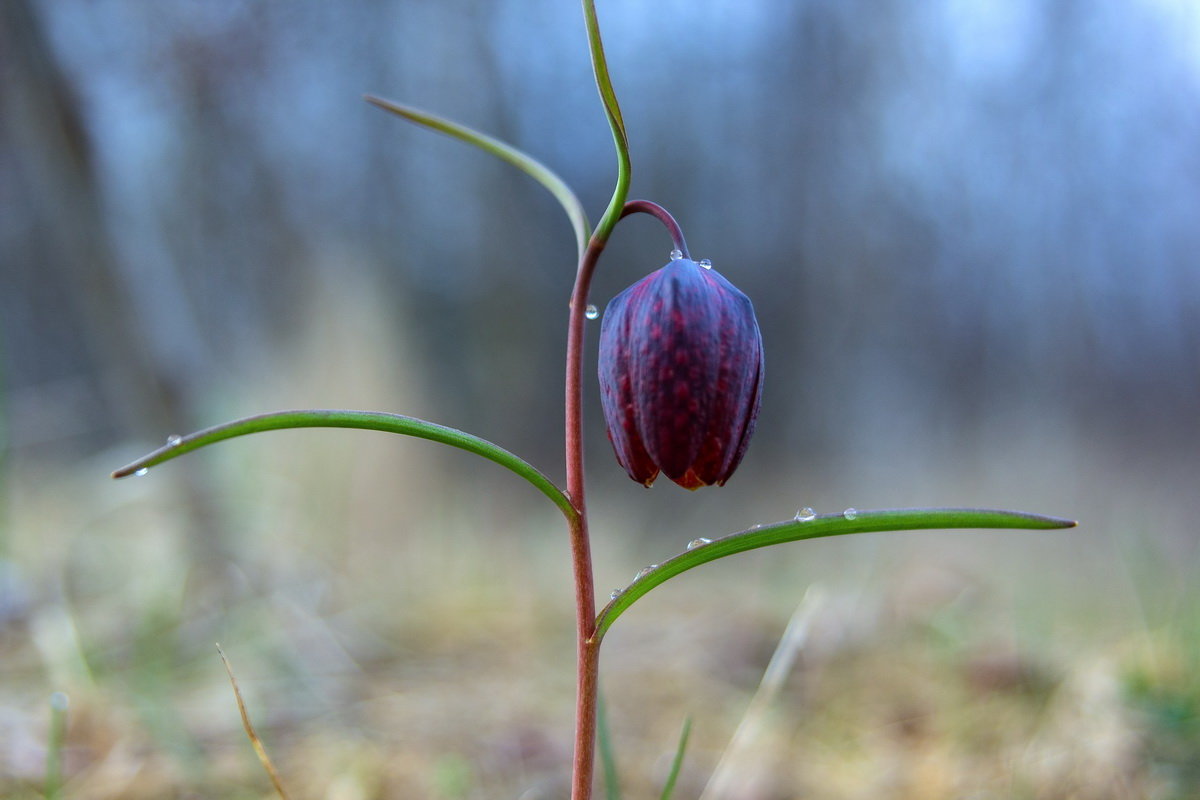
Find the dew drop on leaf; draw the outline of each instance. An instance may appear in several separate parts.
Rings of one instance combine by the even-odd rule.
[[[709,259],[701,259],[698,263],[702,268],[707,269],[712,269],[712,261]]]
[[[810,521],[816,518],[816,513],[814,509],[810,507],[803,507],[796,512],[794,519],[797,521]]]
[[[636,575],[634,579],[635,581],[640,579],[644,577],[649,574],[659,566],[658,564],[652,564],[641,569]]]
[[[142,477],[148,474],[148,468],[144,467],[135,471],[133,474],[136,477]]]
[[[180,444],[182,440],[181,436],[174,434],[167,437],[166,443],[168,447],[174,447]]]
[[[619,598],[623,593],[623,589],[615,589],[610,592],[610,599],[615,600]]]
[[[697,548],[711,543],[711,539],[703,537],[699,537],[687,543],[686,549],[690,551]]]
[[[857,518],[858,512],[855,508],[851,507],[844,510],[843,513],[843,517],[848,520],[853,520]]]

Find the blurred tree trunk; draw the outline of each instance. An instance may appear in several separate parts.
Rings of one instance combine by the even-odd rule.
[[[0,102],[0,141],[12,156],[10,166],[26,207],[19,211],[27,227],[20,256],[31,263],[15,265],[17,269],[35,271],[35,281],[55,281],[69,305],[61,310],[62,324],[79,327],[104,402],[126,432],[154,440],[195,428],[187,394],[187,364],[170,363],[151,347],[155,331],[146,329],[126,285],[104,212],[104,200],[88,131],[70,83],[58,63],[38,17],[29,0],[5,0],[0,5],[0,59],[5,77]],[[173,472],[181,480],[181,512],[188,521],[187,533],[196,563],[206,578],[220,573],[220,526],[215,523],[208,482],[200,464],[190,463]]]

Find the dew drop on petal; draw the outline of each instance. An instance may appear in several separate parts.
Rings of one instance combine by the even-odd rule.
[[[712,269],[712,261],[709,259],[701,259],[698,263],[701,268],[708,269]]]
[[[615,589],[610,592],[610,600],[615,600],[619,598],[623,593],[623,589]]]
[[[844,510],[843,513],[843,517],[848,520],[853,520],[857,518],[858,512],[855,508],[851,507]]]
[[[711,543],[711,539],[704,537],[699,537],[687,543],[686,549],[690,551],[697,548]]]
[[[178,435],[174,434],[167,437],[166,443],[168,447],[174,447],[179,445],[182,441],[182,437]]]
[[[814,509],[810,507],[803,507],[796,512],[794,519],[797,521],[810,521],[816,518],[816,513]]]
[[[683,254],[680,249],[676,248],[670,252],[670,259],[673,261],[681,260],[683,258]]]
[[[584,314],[587,319],[592,320],[599,318],[599,309],[593,304],[587,304]]]
[[[148,474],[148,468],[144,467],[135,471],[133,474],[136,477],[142,477]]]

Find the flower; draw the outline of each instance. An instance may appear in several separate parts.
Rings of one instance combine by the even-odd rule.
[[[599,342],[599,378],[604,416],[617,459],[633,480],[650,487],[660,471],[673,481],[691,490],[710,484],[723,485],[740,463],[754,429],[760,403],[764,359],[760,332],[750,299],[716,271],[680,257],[616,295],[605,311]]]

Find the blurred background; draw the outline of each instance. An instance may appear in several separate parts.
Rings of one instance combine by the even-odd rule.
[[[317,2],[5,0],[0,22],[0,794],[54,797],[57,756],[67,797],[268,797],[271,791],[246,741],[213,642],[222,641],[285,781],[312,797],[562,797],[569,757],[573,637],[567,549],[557,512],[520,481],[473,456],[423,442],[352,431],[283,432],[232,442],[118,484],[107,473],[175,434],[273,408],[336,407],[399,411],[468,430],[513,450],[561,480],[562,358],[575,243],[559,207],[536,183],[486,155],[390,117],[360,100],[368,92],[442,113],[526,149],[566,178],[596,219],[609,198],[616,165],[590,71],[579,4],[565,0]],[[589,366],[587,442],[601,594],[694,539],[793,516],[798,508],[970,505],[1024,509],[1080,519],[1073,532],[883,534],[798,544],[709,566],[643,600],[608,636],[604,666],[613,737],[628,797],[656,796],[684,715],[697,725],[679,796],[696,798],[720,762],[713,798],[1180,798],[1200,796],[1200,617],[1197,477],[1200,412],[1200,9],[1185,0],[941,0],[917,4],[888,0],[608,0],[599,7],[610,65],[632,142],[633,196],[662,202],[683,224],[694,258],[706,257],[755,301],[768,359],[760,430],[737,476],[721,491],[634,486],[610,457]],[[592,296],[597,305],[666,261],[671,242],[647,216],[623,222],[603,258]],[[783,681],[751,703],[772,652],[796,657]],[[50,693],[69,697],[65,740],[55,742]],[[790,617],[805,631],[776,650]]]

